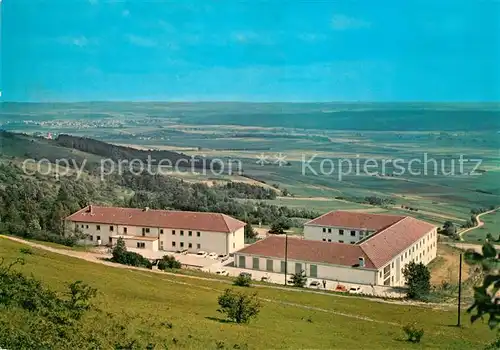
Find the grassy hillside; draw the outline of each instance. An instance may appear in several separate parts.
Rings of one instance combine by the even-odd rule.
[[[82,328],[82,332],[92,330],[98,334],[107,319],[105,311],[115,315],[128,324],[127,333],[136,339],[143,349],[148,343],[163,344],[170,348],[187,348],[198,349],[233,348],[264,349],[275,348],[342,349],[359,348],[382,349],[401,349],[421,347],[428,349],[478,349],[495,337],[485,325],[478,323],[471,326],[465,316],[463,329],[453,327],[456,321],[456,310],[447,311],[424,307],[395,305],[361,299],[322,295],[267,288],[252,287],[263,300],[263,307],[258,318],[246,326],[225,322],[217,311],[217,297],[228,285],[222,282],[204,280],[110,267],[34,249],[35,254],[26,256],[26,265],[19,268],[25,273],[32,274],[50,288],[62,291],[69,282],[79,279],[99,290],[95,304],[104,312],[93,311]],[[404,341],[401,325],[414,320],[426,330],[420,347]],[[19,249],[24,245],[0,238],[0,256],[10,261],[19,256]]]

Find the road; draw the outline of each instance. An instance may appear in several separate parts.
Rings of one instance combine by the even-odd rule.
[[[491,210],[490,210],[477,215],[476,217],[477,221],[477,225],[473,227],[463,230],[458,233],[461,241],[462,240],[463,240],[462,236],[466,233],[470,231],[478,228],[484,225],[484,221],[483,223],[480,219],[480,217],[484,215],[489,214],[498,210],[500,208],[496,208]]]

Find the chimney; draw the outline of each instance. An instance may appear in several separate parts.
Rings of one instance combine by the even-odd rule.
[[[89,213],[92,214],[93,214],[93,209],[92,205],[89,205],[88,210]]]
[[[359,263],[359,267],[365,267],[365,261],[364,257],[359,257],[358,259]]]
[[[144,210],[145,212],[149,211],[149,207],[145,207]]]

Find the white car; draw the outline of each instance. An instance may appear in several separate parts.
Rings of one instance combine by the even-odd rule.
[[[225,276],[229,276],[229,273],[225,270],[220,270],[216,271],[217,276],[218,275]]]
[[[357,286],[358,287],[352,287],[347,291],[351,294],[361,294],[362,292],[362,291],[361,287]]]
[[[197,254],[197,256],[201,257],[205,257],[207,256],[207,252],[203,251],[198,251]]]
[[[315,281],[311,281],[309,285],[311,287],[315,287],[319,288],[321,285],[322,284],[318,281],[314,280]]]
[[[217,253],[211,252],[213,253],[211,253],[207,256],[212,259],[217,259],[218,256]]]

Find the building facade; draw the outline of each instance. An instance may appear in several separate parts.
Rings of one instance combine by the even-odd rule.
[[[394,286],[404,286],[405,282],[402,272],[405,265],[412,261],[428,264],[437,256],[437,228],[429,223],[407,216],[387,215],[340,211],[334,211],[307,222],[304,226],[304,239],[291,238],[286,241],[284,237],[273,236],[258,242],[235,253],[235,263],[237,267],[273,272],[285,273],[285,261],[287,261],[286,270],[289,275],[303,270],[308,277],[352,283]],[[285,259],[285,249],[288,255]]]
[[[68,226],[84,234],[86,238],[83,243],[87,244],[112,246],[120,237],[124,239],[127,247],[159,251],[179,251],[186,250],[194,254],[199,251],[214,252],[220,255],[230,254],[244,247],[244,223],[224,214],[158,210],[144,209],[89,206],[65,218]]]

